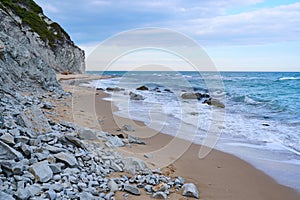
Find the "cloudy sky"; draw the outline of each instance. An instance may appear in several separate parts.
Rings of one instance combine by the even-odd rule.
[[[161,0],[157,1],[139,0],[57,0],[34,0],[44,9],[44,13],[53,20],[58,22],[71,36],[75,43],[87,51],[87,55],[99,43],[120,32],[132,29],[148,27],[157,27],[170,29],[182,33],[196,41],[202,46],[215,63],[219,70],[258,71],[300,71],[300,1],[290,0]]]

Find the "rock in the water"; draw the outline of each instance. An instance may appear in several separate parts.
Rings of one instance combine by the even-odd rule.
[[[190,197],[199,198],[199,193],[197,187],[192,183],[186,183],[188,184],[184,184],[183,187],[184,190],[182,195],[185,196]]]
[[[124,90],[124,89],[117,87],[113,88],[110,87],[106,88],[106,91],[118,92]]]
[[[205,103],[209,105],[215,106],[221,108],[225,108],[225,104],[224,104],[218,100],[213,98],[209,98],[209,99],[204,101],[203,103],[205,104]]]
[[[88,129],[84,129],[80,131],[79,132],[78,137],[83,140],[96,140],[97,138],[97,136],[92,130]]]
[[[73,167],[77,165],[78,165],[76,158],[71,154],[63,152],[61,152],[59,153],[54,155],[55,158],[61,161],[66,163],[70,166]]]
[[[149,169],[146,163],[143,161],[137,158],[133,157],[130,157],[123,159],[124,167],[124,171],[125,171],[132,174],[136,174],[138,172],[143,172]]]
[[[207,94],[197,93],[199,92],[195,93],[191,93],[192,92],[188,93],[183,93],[181,96],[182,99],[197,99],[199,100],[203,98],[209,98],[209,95]]]
[[[49,166],[48,162],[44,162],[46,161],[42,162],[41,162],[33,164],[30,168],[30,172],[34,175],[36,180],[40,182],[47,182],[52,178],[53,174],[53,173],[50,167]]]
[[[157,192],[153,194],[152,198],[157,199],[166,199],[167,198],[167,194],[163,192]]]
[[[4,142],[0,141],[0,160],[15,160],[13,159],[22,160],[24,158],[22,154],[12,148],[6,144]]]
[[[137,90],[149,90],[149,88],[145,86],[141,86],[136,89]]]
[[[47,118],[45,116],[41,111],[41,110],[36,107],[32,107],[24,110],[23,112],[20,116],[22,121],[26,127],[30,129],[36,133],[40,135],[41,134],[47,133],[51,131],[51,127],[48,122]]]
[[[2,191],[0,191],[0,199],[3,200],[1,199],[6,200],[15,200],[15,198],[14,198],[10,195]]]
[[[135,186],[128,184],[124,184],[123,187],[124,191],[126,191],[134,195],[140,195],[141,194],[139,188],[138,188]]]
[[[131,92],[129,93],[130,97],[130,100],[144,100],[145,99],[142,95]]]
[[[110,137],[106,143],[107,146],[113,148],[125,146],[124,142],[118,137],[116,136],[112,137]]]

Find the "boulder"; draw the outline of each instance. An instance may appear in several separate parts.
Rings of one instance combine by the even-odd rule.
[[[55,200],[57,195],[56,192],[51,189],[47,191],[46,194],[47,198],[51,200]]]
[[[122,127],[124,131],[133,132],[135,131],[133,127],[130,125],[126,124]]]
[[[94,140],[98,139],[96,133],[89,129],[81,129],[83,130],[79,131],[78,137],[83,140]]]
[[[115,88],[108,87],[107,89],[106,87],[106,91],[115,92],[123,91],[124,89],[117,87],[113,87]]]
[[[122,160],[122,161],[124,165],[124,171],[132,174],[136,174],[138,172],[143,172],[149,169],[147,165],[144,161],[134,157],[129,157]]]
[[[168,190],[168,185],[164,183],[161,183],[157,185],[152,187],[152,190],[155,192],[166,192],[164,191]]]
[[[78,164],[78,163],[76,159],[72,154],[63,152],[61,152],[59,153],[54,155],[55,158],[67,164],[72,167],[77,166]]]
[[[10,145],[14,145],[15,144],[14,139],[14,138],[11,134],[7,133],[3,134],[0,138],[0,140],[1,140],[7,144]]]
[[[13,196],[6,193],[2,191],[0,191],[0,199],[7,200],[15,200],[15,198],[13,198]]]
[[[142,95],[131,92],[129,93],[130,97],[130,100],[144,100],[145,99]]]
[[[153,194],[152,198],[157,199],[167,199],[167,194],[163,192],[157,192]]]
[[[210,98],[206,100],[202,103],[206,104],[205,103],[209,105],[214,106],[221,108],[225,108],[225,104],[224,104],[218,100],[213,98]]]
[[[66,135],[65,137],[67,140],[68,141],[74,145],[79,148],[86,149],[86,147],[84,143],[79,139],[71,135]]]
[[[148,90],[149,90],[149,88],[145,86],[141,86],[135,89],[138,90],[145,90],[143,91]]]
[[[111,148],[115,148],[125,146],[124,142],[118,137],[116,136],[112,137],[110,137],[105,144],[109,147]]]
[[[128,135],[127,138],[129,143],[133,143],[138,144],[145,145],[145,142],[141,141],[142,140],[136,137],[134,137],[130,135]]]
[[[41,185],[36,184],[32,184],[34,185],[31,185],[25,188],[27,188],[28,189],[31,196],[34,196],[42,191],[41,187],[39,186]]]
[[[209,95],[207,94],[197,93],[199,92],[195,93],[187,92],[188,93],[183,93],[181,96],[182,99],[197,99],[199,100],[203,98],[209,98]]]
[[[183,185],[183,188],[184,190],[182,194],[184,196],[197,198],[198,200],[199,196],[199,192],[196,186],[192,183],[187,183]]]
[[[30,191],[26,188],[18,188],[17,192],[16,193],[17,199],[21,200],[25,200],[29,199],[31,195]]]
[[[118,191],[118,185],[114,180],[110,180],[108,183],[108,187],[112,193],[113,192]]]
[[[24,158],[22,154],[12,148],[6,144],[4,142],[0,141],[0,160],[22,160]]]
[[[48,182],[53,177],[53,173],[47,161],[42,161],[44,162],[40,162],[33,164],[30,168],[30,172],[34,175],[36,180],[43,183]]]
[[[124,184],[123,186],[123,190],[130,193],[131,194],[136,195],[140,195],[141,194],[139,188],[138,188],[135,186],[128,184]]]
[[[1,161],[0,159],[0,164],[2,167],[3,172],[4,172],[8,175],[22,175],[24,166],[23,166],[22,162],[18,162],[18,163],[12,160],[7,160]]]
[[[51,127],[49,124],[47,119],[41,111],[41,110],[36,107],[30,107],[32,108],[28,108],[23,111],[20,116],[21,123],[25,125],[25,126],[33,131],[37,134],[39,135],[51,132]]]

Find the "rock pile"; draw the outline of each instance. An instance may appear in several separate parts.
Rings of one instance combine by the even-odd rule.
[[[179,177],[175,179],[162,175],[160,170],[152,171],[144,161],[134,157],[124,158],[112,148],[126,145],[140,140],[133,138],[121,139],[106,132],[91,130],[64,121],[56,122],[46,118],[43,112],[49,111],[53,106],[49,103],[42,100],[45,96],[26,97],[17,94],[13,97],[5,93],[1,93],[0,104],[1,104],[0,117],[0,199],[16,199],[25,200],[30,199],[34,200],[41,199],[113,199],[116,191],[122,191],[129,195],[140,195],[142,190],[154,198],[166,199],[169,194],[184,189],[182,195],[198,198],[198,190],[194,184],[185,184],[184,179]],[[52,98],[64,98],[67,94],[51,94]],[[113,173],[124,172],[119,178],[110,178]]]

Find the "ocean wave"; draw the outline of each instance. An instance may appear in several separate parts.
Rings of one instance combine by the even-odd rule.
[[[262,103],[262,102],[257,101],[247,96],[245,96],[244,101],[246,104],[254,105],[258,105]]]
[[[279,78],[280,81],[287,80],[300,80],[300,77],[283,77]]]

